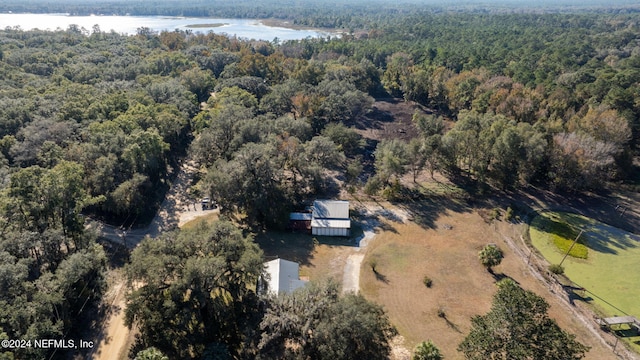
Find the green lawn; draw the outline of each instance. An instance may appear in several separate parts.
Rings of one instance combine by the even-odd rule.
[[[572,224],[576,221],[567,221],[562,214],[547,212],[541,214],[532,220],[531,227],[535,230],[539,231],[539,235],[546,238],[545,240],[555,245],[560,253],[565,254],[569,251],[569,256],[582,259],[588,259],[588,248],[585,244],[586,236],[579,236],[580,232],[579,228]],[[574,245],[575,238],[579,239]]]
[[[585,294],[585,298],[595,305],[599,311],[609,316],[628,314],[640,318],[640,274],[638,266],[640,262],[640,236],[635,235],[589,218],[574,214],[566,213],[545,213],[531,220],[530,235],[532,243],[551,264],[559,264],[566,252],[566,248],[562,252],[552,241],[559,235],[550,233],[560,227],[549,224],[553,222],[567,225],[571,225],[567,228],[583,229],[582,242],[588,249],[588,259],[582,259],[568,256],[564,262],[565,273],[572,281],[588,290]],[[640,337],[627,338],[637,351],[640,350]]]

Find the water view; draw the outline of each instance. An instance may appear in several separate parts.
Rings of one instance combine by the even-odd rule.
[[[13,27],[19,27],[24,30],[38,29],[45,30],[67,29],[71,25],[77,25],[90,33],[95,25],[99,26],[101,31],[113,31],[130,35],[135,34],[139,28],[145,27],[155,31],[189,30],[204,33],[211,32],[249,39],[254,39],[271,41],[275,38],[282,40],[290,40],[303,39],[309,37],[325,37],[331,33],[313,30],[301,30],[265,25],[258,20],[248,19],[189,18],[185,17],[150,16],[72,16],[65,14],[0,14],[0,28]]]

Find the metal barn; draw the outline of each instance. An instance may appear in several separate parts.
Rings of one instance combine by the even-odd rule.
[[[317,200],[313,202],[312,211],[312,218],[311,223],[312,235],[325,236],[350,236],[350,230],[349,207],[349,201],[323,200]]]

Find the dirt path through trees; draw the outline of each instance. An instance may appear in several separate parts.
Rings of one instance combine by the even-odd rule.
[[[124,278],[119,283],[114,286],[115,297],[111,306],[112,310],[108,319],[105,323],[106,328],[104,337],[95,349],[90,358],[94,360],[114,360],[127,359],[129,345],[133,340],[133,335],[131,330],[125,326],[124,322],[126,302],[125,295],[126,290]]]
[[[146,235],[156,237],[164,231],[168,231],[188,221],[210,213],[212,210],[202,210],[201,205],[194,200],[189,198],[187,190],[197,169],[194,163],[189,161],[184,163],[153,220],[147,227],[124,232],[116,227],[94,221],[89,225],[99,230],[100,236],[118,244],[123,244],[131,249],[138,245]],[[110,308],[110,313],[104,324],[104,335],[99,344],[91,355],[92,360],[119,360],[128,358],[128,350],[133,341],[133,333],[124,323],[124,314],[126,306],[126,283],[123,275],[110,287],[113,298]]]
[[[136,247],[145,236],[156,237],[164,231],[172,230],[185,222],[207,214],[215,210],[203,210],[198,199],[192,199],[187,191],[192,181],[194,175],[198,170],[193,161],[185,161],[182,165],[175,179],[165,197],[154,218],[148,226],[141,228],[126,230],[97,221],[90,221],[88,226],[96,229],[102,237],[118,244],[122,244],[131,249]]]

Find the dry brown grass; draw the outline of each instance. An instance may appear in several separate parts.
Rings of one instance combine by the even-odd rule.
[[[434,207],[441,215],[435,214],[434,229],[422,227],[412,222],[404,223],[385,221],[374,239],[360,252],[367,252],[360,271],[360,289],[364,296],[384,307],[393,323],[405,339],[404,346],[411,350],[420,342],[431,338],[448,359],[463,359],[462,354],[455,349],[470,330],[471,316],[485,314],[490,308],[496,280],[478,261],[478,252],[487,243],[497,243],[506,255],[501,265],[495,267],[495,273],[511,277],[524,288],[533,291],[547,300],[551,306],[549,313],[563,329],[576,335],[578,340],[592,348],[585,359],[594,360],[616,359],[615,355],[576,317],[564,302],[551,293],[527,268],[525,259],[518,257],[504,241],[501,234],[516,235],[523,230],[502,222],[487,224],[476,211],[459,212],[441,207]],[[315,238],[309,235],[289,232],[266,232],[255,237],[267,257],[279,257],[301,263],[301,275],[313,281],[332,277],[341,283],[347,257],[358,251],[349,240],[333,238]],[[423,282],[425,276],[431,277],[433,284],[428,289]],[[371,269],[371,260],[375,260],[376,272]],[[383,203],[386,209],[394,208],[389,203]],[[439,310],[447,316],[439,317]]]
[[[220,216],[219,212],[218,211],[214,212],[206,212],[200,213],[194,212],[194,216],[193,216],[187,221],[183,224],[180,224],[180,228],[184,230],[185,229],[195,228],[197,226],[201,223],[206,223],[204,224],[210,225],[214,222],[218,221]]]
[[[307,277],[312,281],[334,278],[337,282],[342,282],[343,273],[347,258],[352,253],[356,251],[350,239],[337,238],[317,237],[302,233],[282,232],[269,231],[256,236],[256,241],[260,246],[268,260],[279,257],[288,260],[298,262],[300,266],[300,276]]]
[[[425,229],[413,223],[404,224],[388,223],[391,229],[379,233],[369,245],[366,257],[362,265],[360,282],[362,295],[384,306],[392,322],[406,339],[405,346],[410,349],[423,340],[431,339],[442,351],[446,359],[463,359],[462,354],[455,349],[470,330],[470,317],[485,314],[490,308],[496,280],[478,262],[478,251],[488,243],[495,243],[503,249],[506,258],[494,271],[512,278],[524,288],[533,291],[546,299],[551,305],[550,314],[562,328],[576,335],[578,340],[592,348],[585,358],[597,360],[617,358],[581,322],[573,317],[572,312],[553,295],[527,270],[525,261],[513,253],[495,230],[496,226],[485,222],[476,212],[457,213],[449,212],[437,219],[438,229]],[[427,288],[423,282],[424,276],[429,276],[433,281],[432,288]],[[377,274],[370,269],[370,259],[375,259]],[[446,317],[439,317],[439,310],[443,311]]]

